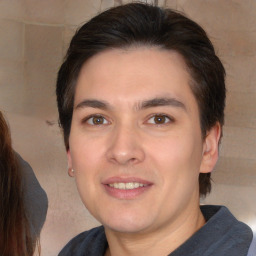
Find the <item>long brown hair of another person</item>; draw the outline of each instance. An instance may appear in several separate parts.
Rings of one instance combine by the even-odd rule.
[[[16,155],[12,148],[10,130],[0,110],[0,194],[0,246],[0,255],[9,256],[32,256],[35,248],[35,244],[32,240],[29,224],[24,206],[21,171],[18,166]]]

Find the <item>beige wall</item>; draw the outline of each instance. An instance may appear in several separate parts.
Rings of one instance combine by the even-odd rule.
[[[41,235],[42,256],[55,256],[62,246],[74,235],[97,224],[84,208],[78,196],[73,180],[67,176],[67,171],[65,153],[61,135],[57,125],[57,114],[55,100],[55,85],[56,73],[63,57],[69,41],[77,26],[87,20],[99,11],[126,1],[101,0],[0,0],[0,109],[3,110],[10,123],[15,148],[32,166],[38,178],[48,195],[49,199],[48,217]],[[214,43],[220,57],[223,61],[227,71],[227,85],[228,89],[226,115],[226,122],[220,160],[214,174],[214,183],[213,192],[203,203],[226,204],[236,216],[256,228],[256,104],[256,0],[213,0],[209,1],[201,0],[173,0],[169,1],[157,1],[161,5],[165,5],[183,11],[198,22],[206,29]]]

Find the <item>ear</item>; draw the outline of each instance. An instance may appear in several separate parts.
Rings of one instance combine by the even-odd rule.
[[[74,176],[74,171],[72,165],[72,160],[70,152],[70,149],[67,150],[67,154],[68,168],[68,174],[70,177],[74,177],[75,175]]]
[[[202,156],[202,160],[200,168],[200,173],[208,173],[212,171],[215,166],[217,162],[219,153],[219,149],[218,147],[221,134],[221,128],[219,122],[217,122],[207,133],[207,135],[204,141],[203,148]]]

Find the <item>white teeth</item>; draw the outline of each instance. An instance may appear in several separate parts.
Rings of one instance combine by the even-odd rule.
[[[129,190],[130,189],[134,189],[140,187],[146,186],[147,185],[136,182],[129,182],[127,183],[119,183],[107,184],[111,187],[113,187],[117,189],[121,189],[125,190],[125,189]]]

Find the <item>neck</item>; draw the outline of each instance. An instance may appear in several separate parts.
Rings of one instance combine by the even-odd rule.
[[[187,212],[181,216],[174,222],[169,223],[165,223],[160,227],[154,230],[149,231],[145,231],[137,233],[122,233],[109,229],[105,227],[105,230],[109,246],[105,255],[106,256],[115,256],[122,255],[126,256],[145,255],[151,256],[156,255],[160,256],[164,255],[165,256],[171,253],[181,245],[195,233],[199,229],[205,224],[204,218],[198,205],[193,209],[189,208]]]

